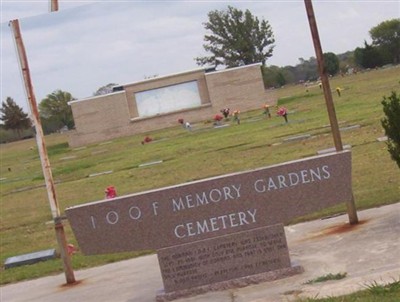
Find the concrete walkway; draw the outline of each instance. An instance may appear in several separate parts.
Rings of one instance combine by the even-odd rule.
[[[298,297],[313,297],[336,296],[364,289],[373,283],[384,284],[400,279],[400,203],[358,212],[360,223],[355,226],[349,226],[347,214],[323,220],[318,220],[285,227],[291,259],[304,267],[305,273],[288,278],[246,287],[218,292],[211,292],[199,296],[176,300],[174,301],[203,302],[244,302],[293,301]],[[90,302],[154,302],[156,295],[163,287],[156,254],[139,258],[74,272],[79,284],[66,287],[64,274],[9,285],[1,287],[1,302],[75,302],[79,301]],[[344,279],[306,285],[305,282],[330,273],[348,273]]]

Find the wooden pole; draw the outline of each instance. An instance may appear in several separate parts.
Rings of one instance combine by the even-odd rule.
[[[63,260],[63,265],[66,278],[68,284],[75,283],[75,279],[74,274],[71,263],[70,256],[68,252],[66,236],[65,235],[64,226],[61,217],[57,216],[58,217],[54,217],[55,229],[57,241],[60,248],[60,253]],[[50,12],[58,11],[58,0],[50,0]]]
[[[55,188],[45,142],[41,122],[31,79],[26,52],[20,31],[19,20],[13,20],[9,22],[12,29],[16,44],[20,66],[22,71],[26,93],[32,116],[33,123],[35,128],[36,139],[46,186],[51,211],[55,226],[55,230],[62,260],[67,283],[70,284],[75,282],[74,271],[73,273],[70,257],[67,251],[67,245],[58,203],[57,201]]]
[[[50,0],[50,11],[53,12],[58,11],[58,0]]]
[[[326,104],[334,141],[335,147],[337,152],[343,151],[343,146],[340,132],[337,119],[330,86],[329,81],[328,75],[325,67],[322,49],[319,36],[317,25],[311,0],[304,0],[314,46],[318,64],[318,67],[324,94]],[[348,216],[350,224],[357,224],[358,220],[357,213],[353,196],[351,200],[346,203]]]

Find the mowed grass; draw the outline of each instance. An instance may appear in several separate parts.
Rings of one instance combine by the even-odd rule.
[[[384,285],[380,285],[375,281],[374,283],[365,285],[365,289],[348,295],[336,297],[314,298],[301,298],[296,300],[296,302],[362,302],[395,302],[399,301],[400,291],[400,281],[394,279],[391,283]]]
[[[313,156],[320,150],[334,147],[323,94],[316,82],[307,88],[301,85],[295,85],[275,90],[279,104],[287,107],[289,111],[289,123],[285,124],[282,117],[265,118],[261,109],[241,113],[241,126],[229,121],[230,126],[218,129],[213,129],[211,121],[205,121],[194,124],[192,132],[186,131],[177,123],[176,127],[87,146],[83,148],[69,148],[67,134],[57,134],[45,136],[61,212],[70,206],[103,199],[105,187],[115,185],[118,195],[123,195],[183,183],[208,177],[246,170]],[[353,188],[357,209],[363,209],[400,202],[400,170],[391,159],[384,142],[378,142],[377,138],[385,135],[379,121],[383,116],[381,101],[384,95],[388,96],[392,90],[400,91],[400,67],[369,71],[349,76],[332,78],[330,82],[340,127],[360,125],[359,128],[341,132],[343,145],[352,145]],[[35,140],[31,139],[1,146],[1,177],[0,200],[1,219],[0,223],[1,237],[0,258],[3,264],[8,257],[57,247],[54,228]],[[24,280],[61,272],[63,267],[60,259],[1,271],[1,284]],[[149,251],[95,256],[85,256],[78,252],[71,259],[75,270],[117,261],[151,252]],[[308,216],[301,219],[315,219],[319,217],[345,211],[347,207],[343,204]],[[312,137],[306,140],[283,143],[284,138],[308,133]],[[65,229],[68,242],[78,246],[69,225],[65,221]],[[140,143],[147,134],[155,140],[145,146]],[[163,160],[161,164],[139,167],[139,164]],[[337,97],[335,87],[342,87],[342,96]],[[111,173],[93,177],[88,175],[111,171]]]

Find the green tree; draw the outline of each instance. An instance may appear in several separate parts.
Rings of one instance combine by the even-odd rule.
[[[7,97],[5,102],[2,102],[2,106],[0,109],[1,115],[0,119],[4,122],[4,129],[10,129],[16,132],[19,138],[21,138],[21,130],[27,129],[31,127],[31,122],[29,118],[27,113],[24,113],[22,108],[16,104],[14,100],[10,97]]]
[[[69,92],[65,92],[61,90],[56,90],[40,102],[39,107],[40,114],[42,119],[50,121],[54,123],[59,123],[60,127],[67,126],[71,130],[74,126],[74,122],[71,108],[68,103],[69,102],[75,100]]]
[[[276,88],[281,87],[287,83],[287,79],[285,77],[285,73],[283,69],[277,66],[273,65],[272,66],[266,67],[265,66],[262,68],[264,84],[265,87],[270,88],[274,87]]]
[[[400,95],[398,96],[393,90],[391,96],[388,97],[384,96],[382,101],[383,109],[385,116],[381,121],[381,123],[385,131],[385,133],[388,138],[387,147],[392,159],[396,162],[400,169]]]
[[[324,63],[326,70],[329,75],[336,75],[339,70],[339,60],[335,53],[329,52],[323,54],[324,59]]]
[[[363,67],[364,68],[373,68],[384,65],[385,62],[379,49],[379,48],[373,46],[368,44],[365,40],[364,42],[364,48],[360,48],[358,47],[356,48],[354,53],[355,63],[359,66]]]
[[[370,30],[369,33],[372,39],[372,45],[381,48],[391,54],[392,63],[396,64],[400,62],[400,18],[396,18],[398,19],[393,19],[382,22]]]
[[[281,71],[284,77],[286,84],[291,83],[293,83],[295,80],[295,75],[294,73],[295,67],[291,66],[288,65],[281,68]]]
[[[208,12],[208,22],[203,24],[206,30],[212,32],[205,35],[204,40],[207,44],[203,44],[204,49],[212,55],[208,56],[194,58],[198,65],[224,65],[228,67],[235,67],[260,62],[264,65],[267,59],[272,56],[275,41],[271,27],[267,21],[262,19],[261,21],[248,10],[244,12],[228,5],[228,9],[220,11],[216,10]]]
[[[297,81],[313,81],[317,80],[319,76],[318,72],[318,68],[317,59],[314,57],[310,57],[308,61],[302,58],[299,58],[300,63],[295,67],[295,76]]]
[[[119,85],[114,83],[110,83],[106,85],[101,87],[95,92],[94,91],[93,96],[98,96],[108,94],[112,92],[113,92],[113,87]]]

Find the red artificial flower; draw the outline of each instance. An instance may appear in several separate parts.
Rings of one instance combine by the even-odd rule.
[[[144,138],[144,142],[147,143],[151,142],[152,140],[152,138],[148,136],[147,136]]]
[[[105,191],[106,195],[106,199],[108,199],[115,198],[117,195],[116,191],[114,187],[115,186],[110,186],[108,187],[107,187]]]
[[[223,118],[221,115],[217,114],[216,114],[214,118],[215,121],[221,121]]]
[[[287,114],[287,109],[284,107],[280,107],[279,109],[278,107],[277,113],[279,116],[283,116]]]

